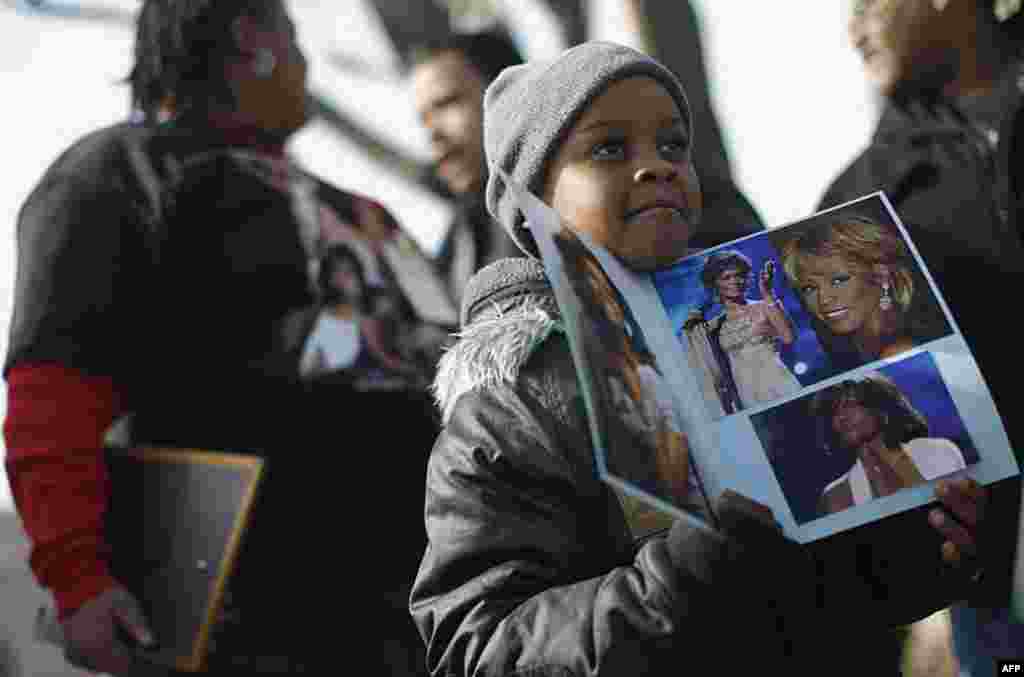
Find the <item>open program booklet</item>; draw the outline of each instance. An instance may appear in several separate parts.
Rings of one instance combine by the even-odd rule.
[[[707,507],[722,490],[730,489],[770,507],[789,538],[805,544],[931,502],[938,478],[968,476],[985,485],[1019,474],[1018,465],[986,384],[943,299],[884,194],[876,193],[793,223],[688,256],[670,269],[651,274],[629,270],[610,254],[562,224],[554,210],[511,182],[556,293],[587,405],[599,473],[626,498],[627,518],[654,527],[676,517],[713,528],[715,519]]]

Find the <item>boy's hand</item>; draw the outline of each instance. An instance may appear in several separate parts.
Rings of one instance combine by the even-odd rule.
[[[971,478],[939,481],[936,486],[936,495],[942,506],[929,512],[929,520],[932,526],[944,536],[945,540],[942,546],[942,556],[944,561],[954,566],[961,566],[966,561],[971,560],[976,561],[978,556],[978,529],[983,520],[988,496],[987,490]]]

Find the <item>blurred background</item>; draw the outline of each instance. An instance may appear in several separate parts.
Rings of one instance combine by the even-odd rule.
[[[769,227],[811,214],[826,185],[867,141],[879,111],[845,31],[850,0],[757,2],[694,0],[690,3],[632,0],[293,0],[289,4],[310,63],[310,87],[319,104],[320,116],[294,139],[291,152],[309,169],[338,186],[372,196],[392,211],[427,251],[434,252],[451,217],[451,203],[426,179],[429,157],[428,139],[413,110],[407,71],[410,48],[429,37],[498,25],[506,29],[528,59],[546,58],[584,39],[608,39],[649,51],[680,73],[695,107],[707,109],[696,144],[719,173],[729,173]],[[136,0],[0,0],[0,86],[5,102],[0,139],[0,353],[5,352],[14,273],[14,229],[17,210],[47,165],[79,135],[129,116],[128,90],[120,81],[129,72]],[[25,563],[26,548],[2,468],[0,472],[0,676],[73,675],[56,649],[32,643],[30,624],[44,593],[36,587]],[[940,617],[921,641],[938,645],[913,674],[952,674],[942,652],[945,628]],[[4,669],[4,646],[16,655]],[[0,417],[5,413],[4,391],[0,389]]]

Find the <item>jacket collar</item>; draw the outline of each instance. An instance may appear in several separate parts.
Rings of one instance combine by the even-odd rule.
[[[466,289],[462,312],[462,329],[458,335],[458,340],[441,358],[433,387],[434,397],[446,423],[456,403],[463,394],[480,388],[514,384],[524,364],[552,332],[560,329],[557,305],[540,262],[528,258],[502,259],[482,269],[470,282]]]
[[[1021,89],[1024,82],[1024,64],[1009,68],[992,93],[983,99],[955,103],[946,99],[921,97],[910,100],[888,100],[873,135],[873,146],[892,151],[870,155],[870,175],[876,179],[877,188],[884,191],[898,206],[909,187],[933,173],[945,162],[942,147],[967,143],[989,144],[991,140],[979,128],[975,118],[993,120],[992,125],[1002,125],[1002,129],[994,129],[999,140],[1010,138],[1007,127],[1024,100]],[[999,166],[1006,168],[1008,144],[1000,143],[995,150]]]
[[[924,145],[922,141],[962,137],[966,126],[981,123],[997,128],[1010,117],[1010,113],[1020,107],[1024,98],[1024,61],[1008,68],[991,93],[985,96],[955,101],[946,98],[921,96],[907,100],[891,99],[886,102],[874,135],[874,141],[879,144],[894,144],[916,146]]]

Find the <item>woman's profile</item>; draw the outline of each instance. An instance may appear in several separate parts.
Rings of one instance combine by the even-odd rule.
[[[792,324],[775,295],[773,288],[775,263],[767,260],[758,277],[762,300],[751,300],[746,294],[753,265],[748,257],[736,250],[720,250],[708,256],[700,275],[701,281],[712,297],[723,306],[723,311],[715,318],[707,318],[707,306],[693,312],[682,329],[690,345],[691,362],[700,373],[708,402],[719,401],[723,413],[728,414],[747,407],[795,394],[802,386],[779,357],[779,343],[790,345],[795,338]]]
[[[964,455],[955,443],[946,439],[929,437],[928,422],[893,382],[877,371],[860,380],[847,380],[820,391],[811,402],[812,413],[819,419],[825,431],[826,444],[830,449],[841,450],[851,454],[852,464],[847,471],[827,485],[822,492],[819,508],[822,515],[831,514],[966,468]]]

